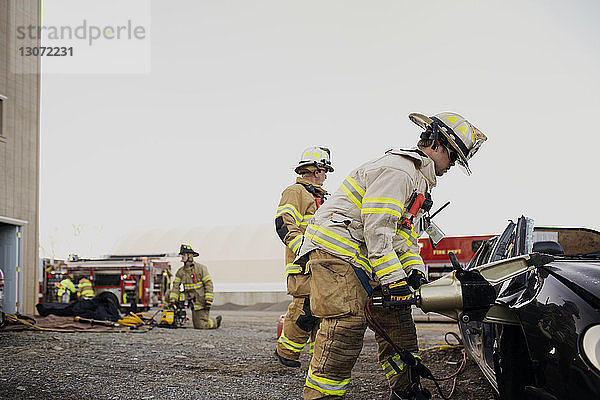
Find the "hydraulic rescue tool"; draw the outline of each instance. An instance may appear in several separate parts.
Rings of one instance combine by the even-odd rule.
[[[454,270],[434,282],[423,284],[412,293],[406,280],[376,288],[374,294],[367,302],[365,309],[365,316],[370,327],[392,345],[403,362],[408,365],[411,383],[406,391],[395,395],[400,399],[422,400],[431,398],[430,392],[420,386],[420,378],[433,380],[443,399],[450,398],[443,395],[438,383],[441,379],[434,377],[428,368],[408,351],[399,347],[389,336],[383,327],[379,324],[371,310],[371,306],[398,307],[417,306],[425,312],[436,312],[457,320],[467,322],[473,320],[482,321],[496,300],[496,293],[494,286],[533,269],[545,265],[554,260],[552,256],[539,253],[533,253],[490,263],[469,271],[462,268],[454,253],[450,252],[449,256]]]
[[[439,279],[421,286],[412,293],[407,293],[408,285],[394,284],[381,288],[381,293],[373,296],[373,304],[387,307],[415,305],[425,312],[436,312],[456,320],[461,319],[466,322],[470,320],[482,320],[485,315],[496,299],[496,293],[493,286],[501,283],[523,273],[553,261],[553,257],[545,254],[533,253],[490,263],[469,271],[463,269],[457,259],[454,253],[450,252],[449,256],[454,270]]]

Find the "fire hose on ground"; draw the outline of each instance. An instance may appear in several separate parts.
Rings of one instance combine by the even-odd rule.
[[[466,365],[466,352],[462,349],[463,358],[456,372],[446,377],[440,378],[434,377],[430,370],[416,358],[415,358],[410,351],[401,348],[394,342],[383,327],[379,324],[372,311],[373,303],[373,299],[369,298],[365,306],[365,315],[367,322],[371,329],[379,335],[391,345],[404,363],[409,367],[409,373],[412,382],[408,390],[410,391],[416,400],[432,398],[429,391],[420,387],[419,378],[427,379],[433,381],[436,386],[438,392],[443,399],[448,400],[453,396],[455,390],[458,377],[464,370]],[[451,391],[448,395],[444,395],[438,382],[453,379]],[[447,332],[445,336],[446,343],[450,344],[447,338],[448,334],[454,336],[458,343],[462,345],[462,341],[456,333],[452,332]]]

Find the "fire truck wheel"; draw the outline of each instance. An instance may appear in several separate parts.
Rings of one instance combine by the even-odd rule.
[[[121,311],[121,309],[120,304],[118,298],[114,293],[107,291],[100,293],[97,297],[102,300],[105,299],[110,302],[115,306],[117,310]]]

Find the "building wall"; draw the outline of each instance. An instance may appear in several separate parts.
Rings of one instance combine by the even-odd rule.
[[[23,281],[21,312],[32,313],[37,302],[38,288],[38,253],[39,163],[40,61],[38,57],[21,57],[18,48],[25,45],[32,46],[39,46],[39,40],[25,42],[16,38],[16,28],[20,26],[39,25],[41,12],[40,0],[0,0],[0,93],[2,100],[2,134],[0,138],[0,218],[21,220],[27,222],[22,229],[23,258],[21,267]]]

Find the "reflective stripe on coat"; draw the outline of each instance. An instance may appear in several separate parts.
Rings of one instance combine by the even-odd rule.
[[[173,279],[173,284],[168,297],[173,300],[178,300],[180,288],[183,287],[185,300],[189,300],[193,302],[193,309],[196,310],[204,309],[207,304],[211,304],[214,298],[213,283],[207,268],[204,264],[193,262],[192,265],[185,265],[180,268]]]
[[[429,192],[436,184],[434,161],[417,149],[406,150],[391,150],[379,158],[364,164],[350,173],[339,188],[315,214],[304,235],[304,240],[297,253],[299,257],[315,249],[322,249],[363,269],[375,279],[383,283],[393,282],[405,278],[413,267],[425,272],[425,266],[419,254],[418,238],[424,229],[422,215],[422,211],[418,213],[411,230],[399,227],[400,218],[407,215],[408,202],[414,191],[421,193]]]
[[[299,263],[295,262],[296,257],[304,239],[304,233],[318,207],[317,198],[323,199],[327,192],[319,186],[313,185],[315,193],[311,193],[306,187],[312,184],[305,179],[298,177],[295,184],[289,186],[283,191],[275,217],[275,225],[277,234],[285,246],[285,266],[287,281],[288,294],[295,296],[305,296],[309,294],[308,276],[303,276],[306,271],[303,271]]]

